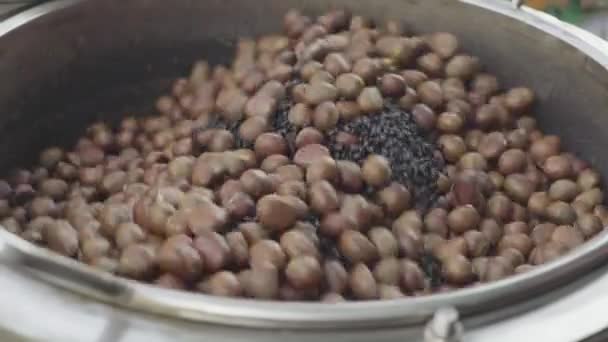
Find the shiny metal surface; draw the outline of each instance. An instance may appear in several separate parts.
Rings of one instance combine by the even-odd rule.
[[[4,304],[0,309],[0,339],[4,342],[44,341],[71,342],[173,342],[177,340],[187,342],[213,341],[222,342],[240,342],[247,341],[282,342],[286,341],[305,342],[331,341],[336,342],[423,342],[422,328],[407,326],[391,329],[306,330],[274,329],[248,329],[172,319],[161,316],[138,313],[81,297],[75,293],[36,280],[35,276],[23,268],[0,265],[0,300]],[[533,311],[495,323],[493,315],[485,316],[483,325],[471,319],[464,320],[465,328],[463,342],[498,342],[529,341],[532,335],[539,341],[564,342],[580,341],[608,326],[608,318],[605,314],[605,308],[608,304],[608,296],[598,295],[604,293],[608,285],[608,274],[604,269],[591,273],[557,292],[553,298],[554,303]]]
[[[427,324],[424,331],[424,338],[425,342],[461,342],[463,335],[463,326],[460,320],[459,314],[457,310],[450,307],[441,308],[436,311],[433,316]]]
[[[529,84],[537,90],[542,103],[538,115],[544,127],[563,136],[566,146],[588,158],[607,175],[608,159],[602,151],[608,142],[603,127],[608,127],[608,117],[599,114],[608,107],[608,92],[605,81],[608,58],[606,43],[572,27],[560,25],[552,18],[526,8],[515,8],[512,3],[481,0],[374,1],[373,6],[367,1],[288,1],[268,0],[252,2],[243,0],[199,1],[175,0],[169,8],[164,1],[136,0],[125,2],[114,0],[81,1],[60,0],[37,7],[0,24],[0,106],[5,114],[0,119],[2,166],[20,161],[50,139],[69,139],[70,132],[58,132],[66,118],[58,115],[41,116],[40,108],[49,108],[85,93],[129,82],[137,83],[177,75],[197,56],[204,56],[216,62],[227,59],[232,42],[238,36],[272,31],[278,28],[281,13],[291,7],[299,7],[310,13],[317,13],[331,5],[345,7],[376,18],[399,17],[421,32],[443,29],[454,32],[463,38],[464,49],[479,55],[508,84]],[[173,318],[244,327],[277,328],[310,337],[343,329],[384,328],[385,337],[396,337],[406,333],[403,326],[424,323],[440,306],[454,306],[475,326],[545,304],[579,278],[604,262],[608,236],[605,232],[566,257],[532,272],[491,284],[439,295],[384,302],[369,302],[328,305],[305,303],[279,303],[218,298],[159,289],[95,272],[73,261],[57,256],[1,231],[0,238],[4,244],[0,257],[15,279],[58,297],[100,308],[108,315],[123,311],[86,300],[63,290],[51,290],[47,283],[118,306],[142,312],[136,315],[138,320],[162,320],[145,312]],[[166,318],[165,329],[181,325],[194,336],[196,330],[192,323]],[[84,112],[79,122],[95,119]],[[47,119],[52,125],[30,125]],[[32,128],[41,138],[32,137]],[[76,133],[79,126],[70,121]],[[169,24],[158,27],[161,20]]]
[[[254,300],[222,298],[162,289],[100,273],[70,259],[60,257],[44,249],[36,247],[5,231],[0,231],[0,238],[7,244],[1,255],[3,261],[24,269],[39,279],[118,306],[179,318],[228,325],[273,328],[308,329],[332,329],[376,327],[395,327],[411,324],[419,324],[431,317],[436,310],[446,306],[454,306],[464,315],[480,314],[494,311],[506,305],[515,305],[518,301],[537,300],[549,290],[566,283],[569,276],[580,275],[578,271],[585,270],[589,263],[602,258],[608,241],[608,235],[604,234],[566,256],[542,268],[492,284],[437,295],[390,301],[378,301],[347,303],[329,305],[314,303],[284,303]]]
[[[0,20],[3,20],[20,12],[28,8],[37,4],[38,2],[31,1],[25,0],[18,0],[8,1],[0,1]]]

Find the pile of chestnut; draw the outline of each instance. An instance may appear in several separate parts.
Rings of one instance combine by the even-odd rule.
[[[458,38],[446,32],[417,36],[409,34],[400,22],[392,20],[378,26],[366,19],[338,9],[314,19],[292,10],[284,16],[284,33],[240,40],[232,66],[209,66],[204,60],[195,64],[189,77],[176,80],[170,93],[156,100],[157,114],[141,118],[127,117],[114,129],[103,123],[92,124],[71,150],[52,146],[41,152],[38,168],[14,170],[0,185],[1,226],[27,240],[107,272],[169,288],[197,291],[211,295],[265,299],[325,301],[388,299],[424,295],[496,280],[525,271],[561,256],[601,232],[608,221],[599,174],[584,161],[564,151],[557,136],[543,134],[533,118],[535,94],[525,86],[503,90],[495,76],[483,71],[479,59],[460,51]],[[446,166],[434,185],[442,195],[434,207],[427,210],[416,209],[416,190],[394,181],[390,162],[380,154],[369,155],[362,163],[334,159],[325,144],[327,131],[364,115],[375,115],[390,101],[411,114],[420,128],[434,140]],[[294,101],[287,119],[298,131],[293,141],[271,129],[275,111],[284,99]],[[421,260],[432,257],[440,268],[440,285],[434,286]],[[217,120],[234,125],[236,131],[213,126]],[[357,144],[356,137],[345,135],[342,144]]]

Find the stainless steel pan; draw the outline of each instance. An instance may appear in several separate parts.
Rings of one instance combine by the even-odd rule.
[[[203,57],[215,63],[228,62],[235,38],[279,30],[282,13],[293,6],[313,15],[331,7],[345,7],[377,19],[401,19],[417,32],[448,30],[460,36],[465,50],[477,55],[507,85],[530,85],[538,92],[540,100],[536,115],[544,128],[563,137],[566,147],[592,161],[607,177],[608,159],[603,146],[608,146],[607,83],[608,50],[605,42],[573,27],[559,23],[554,19],[513,3],[488,0],[377,0],[371,1],[323,0],[209,0],[205,1],[175,0],[169,3],[161,0],[58,0],[35,7],[0,24],[0,156],[0,169],[28,162],[42,146],[51,143],[70,143],[86,123],[98,118],[113,120],[126,111],[145,112],[155,96],[165,90],[171,77],[184,73],[195,59]],[[330,305],[306,303],[283,303],[219,298],[160,289],[98,273],[70,260],[56,256],[2,231],[0,235],[3,269],[15,292],[28,288],[64,299],[68,303],[77,302],[103,309],[104,317],[120,316],[119,323],[154,322],[157,331],[180,329],[190,337],[222,331],[228,336],[265,336],[266,340],[286,338],[317,339],[321,336],[351,336],[351,340],[377,333],[389,340],[407,336],[421,336],[421,327],[439,308],[454,307],[464,319],[470,329],[545,305],[572,291],[573,287],[591,283],[604,274],[602,270],[591,273],[605,262],[608,236],[604,233],[567,256],[534,271],[491,284],[433,296],[382,302],[367,302]],[[134,318],[124,319],[124,309],[131,310]],[[268,335],[265,329],[277,329],[281,332]],[[116,309],[96,301],[122,307]]]

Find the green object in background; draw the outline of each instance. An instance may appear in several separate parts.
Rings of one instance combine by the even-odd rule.
[[[561,20],[574,24],[580,24],[584,20],[585,14],[580,4],[580,0],[571,0],[567,6],[562,8],[558,7],[552,6],[546,9],[547,12],[557,17]]]

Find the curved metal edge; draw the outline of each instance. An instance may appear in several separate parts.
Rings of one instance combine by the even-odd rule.
[[[0,1],[0,21],[5,20],[3,19],[9,18],[25,10],[26,9],[37,5],[38,4],[31,1]]]
[[[551,283],[555,287],[566,278],[578,275],[601,262],[608,248],[608,232],[604,232],[576,250],[553,262],[528,272],[480,287],[466,288],[449,293],[387,301],[356,302],[335,304],[305,303],[288,303],[242,299],[223,298],[163,289],[121,278],[95,270],[74,260],[60,256],[43,248],[35,246],[8,232],[0,229],[0,241],[5,242],[0,252],[0,262],[8,263],[48,282],[105,302],[128,308],[196,321],[204,321],[218,324],[264,328],[317,329],[340,329],[356,327],[387,327],[422,323],[438,309],[445,306],[464,307],[473,300],[479,302],[500,300],[504,306],[506,299],[510,305],[516,302],[510,297],[528,295],[536,289],[544,293],[550,290],[551,285],[538,289],[542,284]],[[466,307],[460,310],[464,315],[470,314]]]
[[[549,14],[524,6],[516,8],[510,4],[497,1],[487,0],[458,0],[458,1],[494,12],[500,14],[505,15],[553,36],[582,52],[605,69],[608,69],[608,42],[593,34],[569,23],[564,22]]]
[[[40,4],[23,11],[8,18],[0,23],[0,36],[3,36],[23,25],[51,12],[57,11],[75,4],[87,0],[56,0]]]
[[[186,319],[197,320],[220,324],[264,328],[317,329],[365,327],[401,326],[408,323],[420,323],[429,318],[436,309],[450,305],[461,309],[462,314],[478,313],[466,305],[486,303],[486,310],[502,305],[514,303],[513,298],[529,291],[545,292],[562,284],[603,262],[608,248],[608,232],[604,232],[568,255],[532,271],[479,287],[469,288],[443,294],[389,301],[377,301],[335,304],[331,305],[315,303],[285,303],[251,300],[222,298],[162,289],[101,273],[73,260],[62,257],[27,242],[0,229],[0,242],[4,243],[0,252],[0,260],[30,272],[53,284],[102,301],[123,307]],[[490,0],[458,0],[465,3],[508,16],[556,37],[576,48],[604,67],[608,66],[608,43],[590,34],[526,7],[516,8],[510,3],[503,3]],[[38,6],[17,15],[0,24],[0,37],[41,16],[87,0],[58,0]]]

